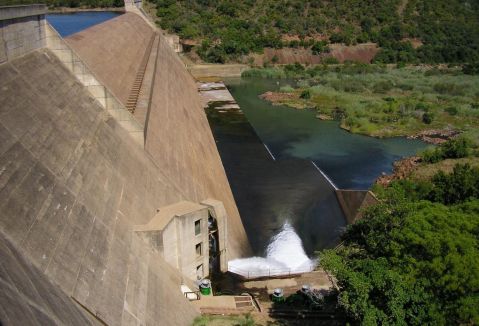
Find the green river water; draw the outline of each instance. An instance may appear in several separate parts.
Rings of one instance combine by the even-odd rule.
[[[274,106],[257,96],[269,90],[275,90],[291,81],[259,79],[232,79],[227,81],[228,88],[242,109],[250,123],[260,138],[269,148],[275,157],[279,158],[290,157],[314,161],[330,178],[339,188],[356,189],[368,189],[381,173],[391,173],[393,162],[401,158],[413,155],[425,148],[426,144],[421,141],[401,138],[378,139],[362,135],[352,134],[339,128],[337,121],[322,121],[314,117],[317,113],[313,110],[297,110],[282,106]]]

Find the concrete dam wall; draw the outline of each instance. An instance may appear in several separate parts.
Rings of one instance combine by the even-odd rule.
[[[45,24],[43,12],[23,10],[25,15],[5,17],[1,24],[2,48],[18,49],[3,56],[0,68],[0,254],[2,261],[0,272],[0,322],[6,325],[63,324],[76,325],[97,324],[120,325],[188,325],[198,313],[178,289],[186,279],[133,230],[139,225],[147,225],[163,207],[185,200],[198,203],[210,198],[220,200],[226,209],[227,233],[225,254],[227,259],[237,258],[249,252],[249,245],[193,80],[166,41],[133,15],[127,14],[86,31],[69,42],[90,70],[121,103],[125,104],[124,92],[135,86],[135,75],[145,61],[155,61],[148,86],[152,90],[145,121],[144,148],[137,143],[116,117],[112,116],[75,74],[75,65],[68,68],[53,50],[47,49],[42,29]],[[37,39],[22,38],[32,33],[19,33],[37,27],[41,29]],[[157,45],[149,46],[154,35]],[[139,66],[134,59],[141,56]],[[128,26],[122,30],[117,24]]]
[[[145,149],[155,162],[170,178],[171,184],[183,190],[185,199],[198,202],[210,197],[223,201],[228,215],[228,258],[235,258],[247,254],[248,248],[246,234],[237,208],[200,99],[195,82],[165,38],[160,37],[156,49],[153,45],[148,55],[155,57],[156,62],[148,87],[143,86],[145,93],[151,87],[151,98],[147,114],[135,111],[135,117],[141,122],[145,122]],[[151,38],[151,34],[144,34],[145,30],[151,29],[143,19],[132,13],[127,13],[116,18],[83,31],[66,39],[68,43],[89,67],[102,66],[94,72],[102,82],[115,94],[127,94],[133,86],[133,81],[118,84],[117,80],[130,75],[133,70],[130,65],[141,60],[148,49],[147,42]],[[117,97],[126,105],[125,97]],[[103,44],[95,48],[90,44]]]

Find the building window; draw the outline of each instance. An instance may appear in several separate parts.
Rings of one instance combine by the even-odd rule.
[[[197,277],[198,279],[202,279],[204,275],[203,272],[203,264],[202,264],[198,266],[197,265],[196,271]]]
[[[197,257],[202,256],[202,243],[198,243],[200,244],[196,244],[195,248],[196,250],[196,255],[199,256]]]
[[[197,220],[196,222],[195,220],[195,235],[199,235],[201,232],[201,220]]]

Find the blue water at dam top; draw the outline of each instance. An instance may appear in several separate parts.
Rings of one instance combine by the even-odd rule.
[[[62,37],[66,37],[81,31],[90,27],[101,23],[116,17],[121,14],[121,12],[101,11],[94,11],[88,12],[59,13],[47,14],[46,17],[47,21],[55,28]]]

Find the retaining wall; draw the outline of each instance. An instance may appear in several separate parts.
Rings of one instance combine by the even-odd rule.
[[[377,199],[371,191],[365,190],[336,190],[336,194],[341,207],[347,220],[348,224],[351,224],[362,217],[362,210],[370,206],[374,205],[378,203]]]

